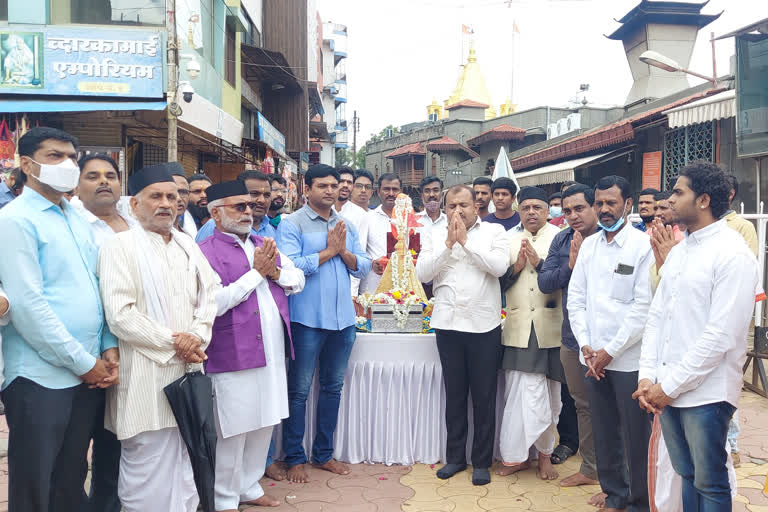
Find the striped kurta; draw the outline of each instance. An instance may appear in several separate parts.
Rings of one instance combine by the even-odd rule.
[[[196,244],[192,256],[193,262],[174,239],[167,245],[159,234],[147,232],[154,252],[150,260],[161,267],[163,282],[159,284],[166,292],[170,313],[170,327],[163,326],[148,316],[141,276],[135,254],[136,246],[133,231],[118,234],[101,248],[98,271],[106,318],[112,332],[118,338],[120,354],[119,384],[108,389],[105,427],[114,432],[121,441],[143,432],[178,426],[162,389],[184,374],[187,365],[175,355],[172,332],[187,332],[199,336],[204,342],[204,349],[210,341],[212,326],[216,311],[215,296],[219,280]],[[204,303],[196,310],[198,294],[197,280],[192,263],[200,269],[202,280],[205,285]]]

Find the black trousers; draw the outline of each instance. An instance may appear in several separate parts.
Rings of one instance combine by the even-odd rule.
[[[478,468],[487,468],[491,466],[495,442],[497,374],[503,352],[501,341],[501,328],[497,328],[487,333],[470,333],[448,330],[435,329],[437,346],[441,361],[446,394],[447,463],[466,463],[466,451],[468,431],[468,393],[472,393],[474,436],[472,445],[471,464]]]
[[[561,397],[562,407],[557,426],[560,445],[564,445],[571,449],[574,453],[578,451],[579,445],[579,439],[578,420],[574,400],[571,396],[567,386],[566,382],[561,382]]]
[[[651,427],[651,416],[641,409],[631,395],[637,388],[638,372],[622,372],[605,370],[605,378],[598,382],[593,377],[585,378],[586,388],[589,395],[598,476],[603,492],[607,494],[606,507],[626,509],[630,512],[649,512],[647,476],[648,472],[648,450]],[[585,374],[588,369],[582,365]]]
[[[104,428],[104,418],[106,398],[106,390],[100,390],[99,408],[94,419],[93,429],[91,435],[93,440],[91,472],[91,486],[89,496],[89,512],[121,512],[121,505],[117,492],[121,446],[115,434]]]
[[[87,499],[84,488],[87,471],[87,453],[95,415],[99,409],[100,390],[88,389],[86,384],[64,389],[54,389],[46,388],[28,379],[18,377],[1,393],[6,409],[6,417],[9,429],[8,461],[9,473],[9,510],[16,512],[70,512],[87,510]]]

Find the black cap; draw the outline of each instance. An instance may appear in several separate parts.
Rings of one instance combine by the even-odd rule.
[[[529,199],[535,199],[540,200],[546,203],[548,202],[548,198],[546,192],[542,188],[530,186],[526,186],[521,188],[518,194],[517,198],[519,203]]]
[[[148,186],[156,183],[165,182],[175,183],[172,176],[171,169],[172,164],[177,164],[174,162],[172,163],[165,163],[149,166],[142,169],[130,177],[128,182],[129,188],[129,193],[134,196]]]
[[[186,177],[186,173],[183,167],[180,163],[176,162],[170,162],[165,165],[167,165],[172,175]]]
[[[244,181],[238,180],[230,181],[212,185],[206,189],[206,194],[208,202],[210,203],[216,200],[234,196],[249,195],[249,193]]]

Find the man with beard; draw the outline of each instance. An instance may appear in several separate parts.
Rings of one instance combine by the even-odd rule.
[[[360,240],[367,240],[367,211],[354,204],[350,199],[354,184],[354,172],[350,167],[344,166],[338,169],[340,177],[338,197],[337,197],[334,208],[347,223],[352,225],[357,229]],[[357,297],[359,293],[360,280],[352,276],[351,281],[351,292],[353,297]]]
[[[476,205],[478,208],[478,215],[482,220],[491,213],[488,211],[490,202],[492,197],[491,188],[493,183],[492,179],[486,176],[477,177],[473,182],[473,189],[475,193],[476,201]]]
[[[176,229],[187,234],[195,240],[197,233],[197,227],[191,213],[187,209],[190,199],[190,187],[186,177],[186,174],[182,166],[176,162],[172,166],[169,162],[174,181],[178,188],[177,192],[178,196],[177,214],[174,226]]]
[[[215,507],[217,511],[236,512],[240,503],[265,506],[278,506],[280,502],[265,494],[259,482],[265,471],[265,461],[274,426],[288,416],[288,405],[285,360],[287,346],[289,358],[293,355],[290,331],[288,295],[301,292],[305,282],[304,274],[293,265],[289,258],[279,252],[273,239],[260,237],[252,234],[251,198],[243,181],[237,180],[211,186],[208,190],[209,208],[217,227],[213,235],[200,244],[201,250],[225,286],[217,290],[217,318],[214,323],[211,343],[207,351],[206,372],[212,379],[218,438],[216,457]]]
[[[606,512],[633,511],[648,512],[648,445],[651,427],[650,418],[631,399],[636,388],[642,337],[651,298],[650,273],[653,257],[648,236],[627,224],[626,220],[632,204],[629,182],[621,176],[606,176],[597,181],[594,207],[598,217],[598,225],[602,231],[582,241],[569,286],[568,311],[572,329],[581,350],[580,358],[592,412],[592,423],[599,481],[606,496]]]
[[[497,372],[502,351],[500,322],[501,296],[499,277],[503,276],[509,265],[509,243],[502,227],[481,221],[477,218],[474,191],[466,185],[455,185],[446,194],[446,212],[450,219],[448,226],[435,227],[424,238],[415,271],[418,279],[423,282],[434,282],[435,303],[431,323],[435,330],[437,346],[441,363],[446,396],[445,417],[447,429],[446,450],[446,464],[436,473],[439,479],[448,479],[467,468],[467,418],[468,394],[472,397],[474,432],[471,457],[473,468],[472,483],[479,486],[490,483],[490,469],[495,443]]]
[[[674,212],[671,207],[669,200],[672,194],[672,191],[663,191],[653,195],[656,202],[655,211],[655,220],[661,222],[662,225],[671,227],[674,238],[677,242],[683,240],[684,236],[685,226],[679,224],[676,220]],[[657,225],[655,221],[648,231],[647,231],[653,240],[653,233]]]
[[[655,215],[655,210],[656,202],[654,197],[659,191],[653,188],[646,188],[641,191],[638,198],[638,212],[641,218],[642,222],[634,225],[635,228],[641,230],[639,231],[647,232],[652,226]]]
[[[427,176],[420,181],[419,190],[424,207],[424,211],[415,215],[422,227],[418,229],[419,233],[423,236],[432,228],[448,225],[447,216],[441,210],[443,183],[438,176]]]
[[[274,238],[276,235],[276,231],[266,214],[271,204],[271,187],[269,178],[264,174],[258,171],[245,171],[238,176],[237,179],[244,182],[249,192],[251,200],[254,206],[251,210],[253,219],[253,225],[252,230],[254,234],[258,236]],[[215,221],[211,218],[206,224],[201,227],[195,239],[198,244],[212,235],[215,229]]]
[[[131,209],[141,225],[114,236],[102,246],[99,257],[100,284],[106,316],[111,329],[118,338],[121,362],[120,378],[115,392],[108,394],[106,426],[116,434],[122,445],[118,493],[125,512],[195,512],[199,501],[193,479],[191,463],[174,415],[163,391],[164,387],[185,375],[189,366],[203,362],[216,312],[216,293],[218,278],[193,240],[173,228],[177,203],[177,188],[167,163],[144,168],[129,179]]]
[[[565,380],[559,354],[561,345],[560,328],[562,321],[561,301],[563,297],[559,288],[544,294],[539,288],[536,275],[542,268],[551,243],[561,230],[547,221],[548,205],[546,192],[538,187],[522,187],[519,193],[519,207],[523,230],[510,233],[510,267],[503,280],[507,315],[502,333],[502,342],[505,346],[502,366],[505,376],[505,405],[500,434],[500,448],[502,465],[496,474],[504,476],[530,468],[529,453],[533,445],[538,452],[538,476],[543,480],[552,480],[559,477],[550,460],[555,446],[556,427],[561,408],[560,383]]]
[[[288,192],[288,188],[286,179],[279,175],[275,174],[268,175],[271,187],[271,200],[268,212],[269,223],[276,229],[278,228]]]
[[[746,357],[745,339],[754,307],[754,293],[759,284],[757,260],[739,235],[729,228],[723,217],[729,206],[730,185],[722,170],[714,164],[701,162],[690,164],[682,169],[669,200],[677,218],[687,226],[687,237],[670,250],[663,267],[664,275],[651,305],[643,338],[638,387],[633,396],[647,412],[658,415],[665,443],[675,472],[682,477],[682,509],[686,512],[732,510],[732,496],[728,473],[726,445],[729,421],[737,407],[742,387],[742,366]]]
[[[597,232],[597,217],[594,210],[594,189],[581,184],[571,183],[563,194],[563,212],[568,225],[553,240],[546,259],[538,276],[539,289],[544,293],[551,293],[558,289],[562,289],[562,302],[563,320],[561,332],[562,346],[560,350],[560,358],[566,379],[567,387],[575,407],[577,419],[578,447],[582,460],[580,471],[559,481],[562,487],[598,484],[589,400],[584,382],[584,375],[579,359],[579,350],[578,343],[572,332],[567,309],[569,281],[583,240]],[[605,496],[599,493],[589,500],[589,504],[600,507],[604,505]],[[561,395],[564,411],[567,398]],[[564,421],[562,410],[559,425]],[[561,433],[561,444],[564,437]]]
[[[90,154],[79,160],[80,176],[76,191],[77,197],[73,199],[72,203],[91,225],[95,244],[98,248],[117,233],[123,232],[139,224],[129,211],[122,210],[126,203],[120,201],[121,188],[120,176],[117,163],[108,155]],[[105,395],[100,404],[101,408],[93,427],[92,470],[89,510],[93,512],[119,512],[121,508],[117,490],[121,446],[115,435],[104,427]],[[114,363],[118,363],[119,359],[116,348],[107,359]]]
[[[368,230],[365,248],[368,256],[372,262],[372,271],[361,279],[359,293],[375,293],[386,266],[384,258],[388,258],[388,252],[387,235],[392,232],[391,218],[397,196],[401,193],[402,187],[401,180],[396,174],[387,173],[380,176],[378,184],[378,193],[382,203],[374,210],[367,213],[367,222]]]
[[[207,197],[205,191],[212,183],[209,177],[204,174],[195,174],[188,178],[189,192],[188,209],[192,216],[198,230],[207,222],[210,217],[207,207]]]
[[[352,192],[351,201],[368,213],[370,200],[373,194],[373,190],[374,176],[367,170],[363,169],[359,169],[355,171],[354,183]]]
[[[510,178],[504,177],[500,177],[493,182],[491,189],[495,212],[490,214],[482,219],[485,222],[497,223],[503,226],[507,232],[520,224],[520,216],[513,208],[518,190],[517,184]]]

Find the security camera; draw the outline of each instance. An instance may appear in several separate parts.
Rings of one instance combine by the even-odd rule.
[[[187,63],[186,70],[187,74],[191,80],[196,78],[200,75],[201,69],[200,64],[193,58]]]
[[[181,92],[184,100],[186,103],[190,103],[195,93],[194,88],[187,82],[179,82],[179,92]]]

